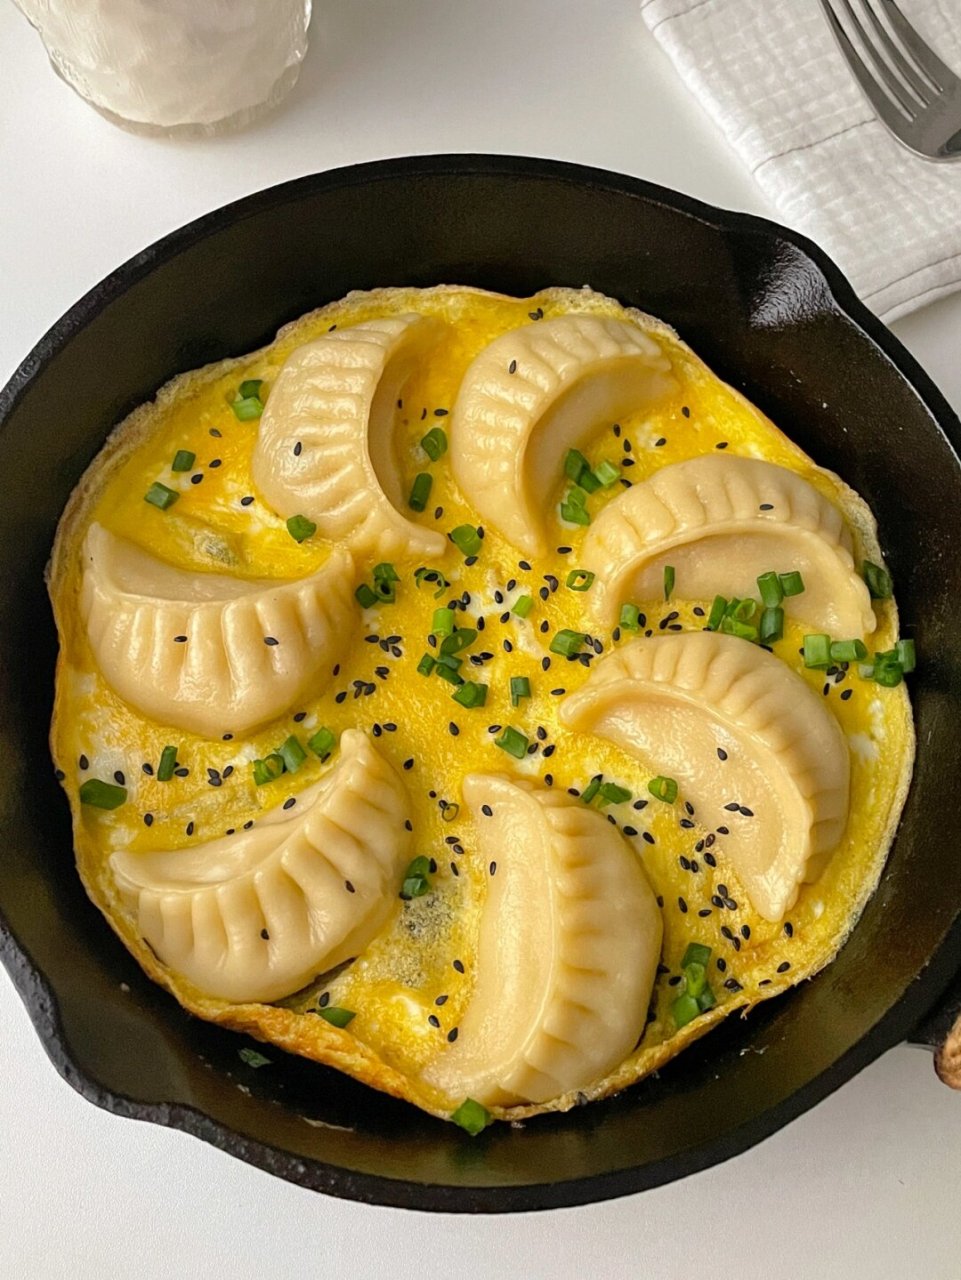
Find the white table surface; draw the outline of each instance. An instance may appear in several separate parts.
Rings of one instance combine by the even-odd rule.
[[[0,1276],[34,1278],[165,1277],[407,1277],[707,1277],[720,1270],[741,1280],[848,1277],[953,1280],[961,1273],[961,1099],[936,1082],[928,1053],[896,1048],[825,1102],[759,1147],[720,1167],[645,1195],[573,1210],[506,1218],[430,1217],[336,1201],[286,1184],[179,1133],[112,1117],[80,1099],[49,1065],[8,978],[0,971]],[[723,206],[769,214],[759,193],[644,31],[634,0],[316,0],[313,45],[298,86],[282,110],[245,133],[213,142],[175,143],[131,137],[103,121],[53,77],[36,36],[9,5],[0,1],[0,384],[60,313],[106,273],[155,238],[222,203],[286,178],[347,163],[407,153],[478,151],[526,153],[596,164],[661,182]],[[896,329],[957,407],[961,407],[960,294],[896,325]]]

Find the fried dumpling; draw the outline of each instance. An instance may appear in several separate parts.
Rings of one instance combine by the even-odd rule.
[[[155,720],[212,738],[242,733],[283,713],[306,692],[323,688],[351,632],[353,569],[350,554],[337,548],[318,572],[298,580],[245,579],[219,574],[184,571],[156,558],[96,523],[88,529],[83,550],[83,576],[80,607],[93,655],[106,681],[127,702]]]
[[[599,424],[638,409],[675,388],[670,363],[655,340],[627,321],[574,313],[533,323],[503,334],[482,350],[466,371],[452,414],[451,457],[454,475],[463,493],[485,519],[526,555],[539,555],[546,549],[545,516],[546,499],[561,477],[566,451],[582,442]]]
[[[600,661],[582,688],[562,701],[559,714],[567,728],[608,738],[658,772],[677,781],[684,799],[694,806],[696,821],[710,831],[724,828],[715,847],[728,859],[756,911],[767,920],[778,922],[795,903],[801,882],[816,880],[842,836],[848,815],[850,762],[848,746],[836,720],[806,683],[779,659],[752,643],[724,634],[694,632],[635,640]]]
[[[470,1097],[488,1106],[546,1101],[589,1085],[622,1061],[634,1048],[643,1031],[660,951],[662,927],[659,909],[638,856],[605,817],[564,794],[501,775],[472,775],[464,779],[463,798],[472,811],[489,877],[476,958],[475,987],[455,1043],[429,1065],[424,1079],[454,1100]]]
[[[725,454],[713,454],[666,466],[614,498],[593,522],[583,544],[582,562],[597,578],[587,603],[598,623],[614,626],[621,604],[662,598],[665,566],[674,567],[677,597],[710,600],[717,594],[743,598],[757,595],[757,576],[768,571],[801,571],[805,590],[783,600],[785,612],[838,639],[861,638],[873,632],[876,625],[869,592],[855,569],[852,536],[839,509],[795,472],[765,461]]]
[[[405,516],[407,501],[394,427],[397,401],[418,359],[436,342],[444,327],[438,319],[410,314],[372,319],[341,330],[335,330],[294,350],[281,369],[262,415],[252,465],[254,481],[270,505],[285,518],[300,514],[315,522],[321,535],[381,559],[440,556],[447,546],[444,534],[420,526]]]
[[[278,1000],[297,991],[317,975],[360,953],[380,930],[395,904],[413,838],[405,828],[409,804],[402,780],[361,731],[347,730],[342,734],[340,758],[319,781],[300,793],[291,809],[279,806],[264,814],[251,829],[172,852],[135,853],[128,850],[114,854],[110,863],[125,906],[136,916],[140,932],[163,964],[182,975],[207,995],[235,1002]]]

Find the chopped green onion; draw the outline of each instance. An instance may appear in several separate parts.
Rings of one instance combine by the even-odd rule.
[[[271,1064],[271,1060],[256,1050],[247,1047],[243,1047],[238,1050],[238,1055],[245,1064],[253,1068],[258,1069]]]
[[[804,667],[813,669],[826,668],[831,662],[831,644],[829,636],[825,634],[811,634],[804,637],[803,646]]]
[[[463,650],[473,643],[477,636],[478,632],[470,628],[456,628],[441,642],[441,655],[446,656],[451,656]]]
[[[875,682],[885,687],[895,687],[901,683],[903,676],[903,671],[898,656],[897,648],[892,650],[875,653],[872,677]]]
[[[278,748],[278,753],[283,760],[287,772],[296,773],[308,757],[296,735],[292,735]]]
[[[916,648],[914,639],[902,639],[897,642],[896,649],[897,656],[903,673],[907,674],[914,671],[916,666]]]
[[[178,748],[174,745],[166,745],[162,751],[156,774],[157,781],[166,782],[173,778],[176,765]]]
[[[777,573],[773,571],[768,571],[757,577],[757,583],[763,605],[768,608],[774,608],[779,606],[784,597],[784,590],[780,579]]]
[[[145,501],[162,510],[166,510],[176,502],[181,495],[160,482],[152,483],[144,496]]]
[[[700,1010],[697,1000],[689,994],[683,994],[672,1003],[671,1010],[676,1027],[680,1029],[689,1023],[699,1014]]]
[[[379,603],[392,603],[396,602],[396,582],[388,578],[375,578],[373,588],[376,598]]]
[[[805,587],[802,576],[799,571],[792,571],[778,575],[784,597],[791,597],[804,593]]]
[[[585,470],[581,475],[577,482],[578,487],[587,494],[591,494],[597,491],[601,486],[601,482],[597,476],[591,470]]]
[[[178,450],[175,455],[171,465],[172,472],[187,472],[193,467],[196,459],[196,453],[186,450]]]
[[[714,599],[708,619],[707,626],[709,630],[716,631],[725,615],[728,603],[727,599],[723,596],[717,595]]]
[[[447,607],[442,607],[434,611],[432,621],[431,632],[436,636],[447,636],[451,635],[454,629],[454,611]]]
[[[298,543],[302,543],[316,532],[317,524],[299,513],[287,519],[286,524],[287,530],[291,537]]]
[[[425,676],[430,676],[436,665],[436,661],[432,655],[428,653],[424,653],[419,662],[416,669],[418,673]]]
[[[722,618],[719,630],[723,633],[732,635],[755,643],[759,637],[758,628],[750,623],[742,622],[732,616],[726,616]]]
[[[665,601],[669,601],[675,585],[675,568],[672,566],[665,566],[663,573],[663,581],[664,597]]]
[[[79,787],[79,799],[82,804],[106,810],[112,810],[125,803],[127,796],[127,791],[125,787],[106,782],[96,778],[89,778]]]
[[[465,683],[462,677],[458,674],[456,667],[451,667],[438,661],[436,668],[436,675],[441,679],[454,686],[459,686]]]
[[[241,421],[248,421],[258,419],[263,414],[264,404],[258,396],[247,396],[236,399],[230,404],[237,419]]]
[[[775,607],[767,607],[762,611],[758,628],[758,637],[761,643],[769,645],[783,638],[784,616],[784,609],[776,605]]]
[[[842,662],[863,661],[867,656],[867,648],[860,639],[855,638],[849,640],[833,642],[830,645],[830,658],[832,662]]]
[[[450,583],[439,570],[421,567],[414,572],[415,583],[418,588],[425,582],[438,585],[434,595],[436,599],[442,596]]]
[[[589,526],[591,522],[591,517],[585,506],[585,497],[583,491],[576,489],[571,489],[559,506],[562,519],[571,523],[583,526]]]
[[[600,796],[605,803],[614,804],[621,804],[632,798],[632,792],[628,789],[617,784],[605,782],[600,785],[599,792]]]
[[[329,1005],[325,1007],[318,1007],[317,1012],[322,1018],[335,1027],[343,1029],[356,1017],[355,1012],[338,1006]]]
[[[432,476],[428,473],[418,473],[415,477],[408,500],[408,504],[413,511],[424,512],[431,492],[433,481]]]
[[[252,762],[252,766],[254,782],[258,786],[264,785],[280,777],[285,771],[285,762],[283,757],[275,751],[262,759],[257,759]]]
[[[448,441],[446,433],[439,427],[433,427],[420,441],[421,446],[428,455],[431,461],[435,462],[447,451]]]
[[[385,581],[396,582],[400,580],[399,576],[393,564],[389,562],[381,562],[376,565],[373,570],[373,577],[375,581]]]
[[[238,390],[238,399],[245,399],[256,397],[263,401],[264,397],[261,396],[261,389],[263,385],[263,380],[259,379],[250,379],[242,382]]]
[[[601,787],[601,776],[599,775],[590,781],[581,794],[581,801],[586,804],[591,804],[600,791]]]
[[[603,460],[593,471],[593,475],[604,488],[610,487],[620,477],[620,471],[616,466],[607,460]]]
[[[510,691],[511,705],[517,707],[520,703],[521,699],[531,697],[531,690],[529,678],[524,676],[510,677]]]
[[[682,971],[692,964],[707,965],[712,955],[712,949],[704,944],[690,942],[686,949],[681,962]]]
[[[486,701],[488,686],[482,683],[468,681],[461,685],[452,696],[454,701],[468,709],[483,707]]]
[[[430,864],[428,857],[421,855],[413,859],[406,869],[399,896],[404,900],[410,900],[424,895],[431,887],[429,878]]]
[[[678,794],[678,783],[672,778],[661,776],[657,776],[648,783],[648,791],[656,798],[668,804],[674,804]]]
[[[886,599],[892,597],[893,587],[891,576],[884,568],[869,561],[865,560],[862,565],[862,575],[869,589],[870,596],[874,599]]]
[[[573,569],[568,574],[566,580],[566,586],[573,591],[580,592],[585,592],[590,589],[595,579],[596,575],[592,572],[581,569]]]
[[[564,466],[565,475],[572,481],[577,484],[584,473],[590,470],[589,464],[585,456],[576,449],[569,449],[565,457]]]
[[[526,619],[529,615],[533,606],[533,598],[529,595],[525,594],[518,597],[514,602],[511,608],[511,612],[522,619]]]
[[[732,600],[728,608],[727,615],[728,616],[739,622],[750,622],[754,617],[757,610],[757,602],[752,598],[746,598],[742,600]]]
[[[706,970],[703,964],[696,962],[692,962],[684,968],[685,986],[686,993],[696,998],[702,993],[707,984]]]
[[[549,647],[550,651],[563,656],[570,657],[579,652],[586,638],[586,634],[569,629],[561,629],[555,635]]]
[[[331,754],[336,744],[336,736],[329,728],[321,727],[308,739],[308,746],[316,755],[322,759]]]
[[[473,1137],[481,1133],[491,1121],[491,1115],[482,1105],[471,1098],[467,1098],[451,1115],[451,1120]]]
[[[501,735],[494,740],[494,744],[517,759],[523,759],[527,753],[528,743],[527,737],[511,726],[507,726]]]
[[[481,549],[482,541],[476,527],[469,524],[464,524],[453,529],[450,534],[450,539],[467,558],[478,555]]]
[[[362,608],[370,608],[378,603],[378,597],[368,584],[362,583],[356,589],[354,594],[356,599]]]
[[[619,625],[623,630],[636,631],[640,629],[640,610],[638,606],[630,603],[625,603],[621,608],[619,618]]]
[[[442,653],[436,658],[437,666],[447,668],[453,671],[457,671],[462,666],[463,660],[451,654]]]
[[[874,676],[875,663],[863,663],[858,665],[858,673],[861,678],[867,680],[872,680]]]
[[[715,1006],[717,1002],[714,993],[709,985],[705,985],[703,991],[696,997],[699,1010],[704,1013]]]

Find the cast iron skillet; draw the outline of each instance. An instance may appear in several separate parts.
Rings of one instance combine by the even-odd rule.
[[[0,950],[56,1069],[86,1098],[116,1113],[177,1127],[295,1183],[357,1200],[436,1210],[506,1211],[578,1204],[654,1187],[741,1152],[811,1106],[913,1030],[961,968],[961,864],[952,830],[961,742],[957,601],[961,599],[959,423],[940,394],[894,337],[862,307],[834,265],[810,242],[767,221],[717,210],[664,189],[611,173],[536,159],[443,155],[362,165],[289,182],[209,214],[141,253],[100,284],[54,326],[0,394],[4,471],[0,512],[0,732],[5,747],[0,782]],[[911,685],[921,749],[899,835],[879,889],[837,962],[811,983],[713,1032],[652,1079],[614,1099],[515,1128],[497,1125],[476,1140],[330,1070],[272,1051],[273,1065],[254,1071],[237,1057],[242,1038],[191,1018],[145,977],[86,898],[74,871],[67,806],[54,779],[46,740],[57,642],[42,579],[56,523],[72,487],[112,426],[174,374],[263,344],[285,322],[356,287],[457,282],[523,295],[548,284],[590,285],[670,321],[719,374],[744,391],[819,462],[837,471],[871,502],[896,582],[905,633],[916,637],[922,663]]]

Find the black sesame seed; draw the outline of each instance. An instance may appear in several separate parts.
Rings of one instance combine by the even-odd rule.
[[[459,877],[459,870],[456,864],[453,861],[449,863],[452,874],[456,877]]]
[[[115,782],[122,786],[125,785],[125,776],[122,770],[116,770],[114,773]]]
[[[453,967],[457,972],[462,974],[466,971],[462,961],[456,958],[453,962]]]
[[[191,836],[194,834],[195,828],[195,823],[191,820],[187,825],[185,831],[186,835]]]
[[[265,940],[269,940],[269,931],[265,928],[260,931],[260,937]]]
[[[173,638],[175,643],[187,643],[187,635],[178,635]]]
[[[354,894],[356,891],[354,886],[349,879],[344,881],[347,892]]]
[[[725,449],[729,446],[727,441],[716,444],[716,449],[721,450]]]
[[[432,1027],[439,1028],[441,1024],[439,1019],[436,1015],[432,1014],[428,1016],[428,1022]]]
[[[852,697],[853,690],[849,688],[842,692],[840,696],[842,701],[846,701]]]
[[[240,506],[247,507],[254,502],[254,498],[251,494],[240,498]]]
[[[216,438],[222,438],[222,434],[220,430],[216,428],[212,428],[208,430],[210,436]]]
[[[709,917],[712,913],[711,908],[703,908],[698,911],[698,916],[702,918]]]
[[[717,747],[717,756],[722,762],[728,760],[728,754],[723,748]]]
[[[436,1006],[440,1007],[444,1005],[447,1001],[449,997],[445,993],[437,997],[434,1002]]]
[[[149,776],[152,776],[154,772],[153,766],[148,762],[144,762],[141,767],[143,773]]]
[[[302,442],[297,441],[293,448],[293,455],[298,458],[302,452]]]
[[[771,979],[762,979],[758,984],[759,988],[764,987],[771,985]]]
[[[748,817],[753,817],[755,812],[746,806],[742,805],[739,808],[739,812],[741,816]]]
[[[733,992],[738,992],[743,989],[741,984],[735,978],[727,979],[724,984],[725,988]]]
[[[638,835],[637,829],[629,825],[623,826],[623,832],[625,836],[632,837]]]
[[[491,861],[489,868],[489,872],[492,877],[496,873],[497,865],[496,861]]]
[[[745,940],[749,940],[751,935],[751,931],[750,926],[745,924],[741,926],[740,932],[743,939]]]
[[[282,806],[284,810],[288,810],[292,808],[296,803],[296,799],[293,797],[288,797],[284,802]]]
[[[197,485],[201,483],[204,477],[202,473],[194,473],[190,478],[192,484]]]
[[[318,1001],[318,1005],[322,1008],[326,1007],[329,1003],[330,999],[330,994],[327,992],[323,992]]]
[[[152,826],[154,819],[152,813],[145,813],[143,817],[144,824],[148,827]]]
[[[489,817],[493,816],[493,811],[490,805],[484,804],[482,807],[482,812],[485,816]]]
[[[648,802],[646,799],[640,799],[635,801],[632,806],[634,810],[638,811],[642,810],[647,806]]]
[[[345,701],[347,697],[347,691],[343,691],[335,695],[335,701],[337,704],[341,704]]]
[[[787,972],[790,970],[791,966],[790,962],[785,961],[778,965],[776,971],[779,975]]]
[[[662,437],[655,441],[655,447],[662,447],[667,443],[666,438]]]
[[[645,830],[642,834],[644,840],[648,843],[652,845],[655,843],[655,839],[651,833]]]
[[[731,910],[736,910],[738,905],[734,899],[730,897],[726,897],[724,901],[724,905],[726,909]]]
[[[724,899],[719,895],[716,894],[712,896],[711,901],[714,906],[719,909],[723,908],[724,904]]]
[[[249,820],[243,824],[243,829],[248,830],[252,828],[254,824],[254,820]]]
[[[681,975],[674,975],[668,979],[667,986],[674,987],[679,985],[682,980]]]
[[[719,826],[716,830],[716,834],[725,835],[725,836],[729,834],[729,829],[725,826]]]
[[[759,511],[769,511],[774,509],[773,504],[769,503],[762,503],[759,507]]]
[[[447,1040],[450,1044],[456,1041],[458,1034],[458,1028],[454,1027],[448,1032],[447,1036]]]
[[[688,911],[688,906],[684,898],[679,896],[677,902],[678,900],[678,907],[682,914],[686,914]]]
[[[727,968],[727,962],[722,958],[718,958],[716,961],[716,965],[719,972],[725,972]]]
[[[265,645],[271,646],[275,646],[279,644],[279,641],[275,637],[269,636],[265,636],[264,641]]]
[[[740,808],[739,802],[734,801],[724,805],[724,809],[731,812],[738,812]]]
[[[434,416],[439,417],[447,416],[449,411],[445,408],[436,408],[434,411]]]
[[[542,670],[546,671],[550,669],[551,663],[551,659],[547,657],[543,657],[541,661]]]

